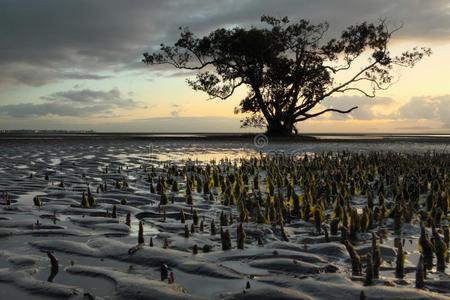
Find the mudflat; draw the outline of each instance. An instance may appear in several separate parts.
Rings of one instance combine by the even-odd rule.
[[[9,299],[26,295],[31,299],[73,298],[80,299],[327,299],[335,298],[447,299],[450,294],[450,282],[445,250],[448,245],[449,166],[448,138],[435,136],[357,137],[311,137],[295,140],[268,140],[261,144],[255,143],[254,136],[198,135],[94,135],[89,136],[39,135],[0,135],[0,287]]]

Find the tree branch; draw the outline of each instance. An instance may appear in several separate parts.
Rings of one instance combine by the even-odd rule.
[[[358,105],[347,110],[330,109],[326,109],[320,112],[313,114],[303,114],[303,118],[298,118],[294,120],[297,122],[307,120],[307,119],[319,116],[327,112],[334,112],[343,113],[341,114],[349,113],[354,110],[358,108]]]

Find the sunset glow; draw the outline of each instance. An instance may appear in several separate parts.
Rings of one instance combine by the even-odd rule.
[[[417,46],[431,47],[433,54],[417,64],[414,68],[401,70],[399,80],[388,91],[379,91],[376,99],[356,98],[349,94],[342,95],[342,99],[333,99],[333,106],[341,108],[351,105],[360,105],[359,110],[344,118],[331,113],[298,125],[301,132],[327,132],[331,130],[341,132],[450,132],[450,84],[447,65],[450,60],[450,9],[447,1],[396,1],[394,5],[383,5],[378,1],[346,0],[344,4],[338,6],[327,1],[283,1],[279,4],[269,1],[224,1],[208,4],[197,1],[136,1],[131,5],[98,1],[70,9],[52,1],[35,1],[25,4],[20,1],[0,1],[0,33],[2,45],[0,52],[0,129],[91,129],[99,131],[178,132],[190,131],[205,132],[215,131],[228,132],[241,131],[248,132],[256,129],[240,129],[239,116],[232,112],[246,93],[245,89],[239,90],[232,98],[225,101],[215,100],[206,101],[208,95],[192,90],[184,80],[193,74],[169,68],[150,68],[140,62],[142,52],[157,48],[160,42],[174,42],[178,36],[178,26],[187,26],[200,35],[219,27],[259,25],[259,18],[261,14],[288,15],[291,19],[308,18],[316,22],[328,20],[332,32],[339,32],[347,26],[366,19],[386,18],[393,24],[404,24],[395,37],[391,48],[394,53]],[[361,10],[361,15],[345,9],[351,6]],[[402,107],[416,107],[406,113]],[[32,26],[32,30],[23,30],[28,25]],[[95,14],[95,23],[89,16]]]

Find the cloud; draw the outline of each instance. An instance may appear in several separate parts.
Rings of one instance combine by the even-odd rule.
[[[53,93],[47,96],[40,98],[46,100],[53,102],[62,102],[74,104],[74,103],[95,104],[106,104],[124,108],[125,107],[133,107],[137,106],[137,102],[130,98],[124,98],[121,93],[117,88],[115,88],[109,91],[101,91],[85,89],[83,90],[72,90],[60,92]]]
[[[398,109],[397,116],[404,119],[413,119],[417,120],[424,119],[428,120],[432,119],[436,119],[442,122],[444,128],[450,128],[450,95],[442,95],[444,96],[433,97],[429,96],[415,97],[412,98]]]
[[[173,111],[170,112],[171,117],[179,117],[180,110],[175,110]]]
[[[140,103],[130,98],[123,97],[121,92],[116,88],[109,91],[99,91],[86,89],[82,90],[72,90],[53,93],[47,96],[41,97],[42,103],[31,103],[33,102],[4,105],[0,105],[0,115],[7,115],[13,117],[29,117],[53,115],[59,116],[82,117],[97,115],[102,114],[106,116],[113,114],[114,109],[130,109],[138,107]]]
[[[328,114],[328,119],[339,120],[351,119],[360,120],[365,120],[378,119],[386,117],[386,114],[378,112],[378,110],[380,107],[392,105],[395,101],[391,98],[387,97],[382,97],[370,98],[362,96],[342,96],[338,97],[331,97],[325,100],[320,104],[325,108],[331,108],[343,110],[347,110],[355,106],[358,106],[358,108],[349,114],[342,114],[333,112]]]
[[[429,130],[433,129],[432,127],[428,126],[405,126],[401,127],[397,127],[394,129],[405,130]]]
[[[140,131],[155,132],[228,132],[247,131],[240,128],[240,121],[238,118],[222,117],[185,117],[179,116],[177,117],[158,117],[142,119],[137,119],[120,125],[120,129],[117,124],[101,125],[97,126],[98,130],[109,131],[113,128],[118,128],[113,130],[123,131],[140,132]]]
[[[171,107],[175,109],[174,110],[170,112],[170,116],[174,118],[176,118],[180,117],[180,114],[183,110],[182,105],[176,104],[172,104]]]
[[[261,15],[289,16],[293,19],[306,18],[316,22],[329,21],[334,33],[338,33],[347,26],[357,22],[370,21],[385,17],[397,24],[404,23],[404,28],[398,33],[399,37],[411,39],[432,39],[449,40],[450,32],[450,7],[447,0],[412,1],[408,0],[345,0],[339,1],[317,0],[285,0],[281,1],[261,0],[226,0],[218,1],[182,0],[127,1],[115,0],[67,0],[63,1],[49,0],[32,1],[22,0],[0,0],[0,37],[4,46],[0,50],[0,82],[5,83],[37,86],[61,80],[73,79],[94,80],[104,79],[111,75],[94,75],[101,71],[109,74],[144,67],[140,60],[141,53],[149,50],[163,42],[172,42],[178,37],[178,26],[188,26],[200,34],[204,34],[218,27],[227,26],[257,24]],[[68,73],[67,69],[77,68],[79,73]],[[176,72],[166,76],[179,76]]]
[[[436,97],[428,96],[412,97],[407,102],[402,104],[394,111],[386,112],[397,103],[394,99],[387,97],[383,97],[369,98],[361,96],[348,96],[332,97],[322,102],[320,110],[327,108],[333,108],[342,110],[346,110],[354,106],[359,106],[357,109],[348,114],[329,113],[323,117],[332,120],[398,120],[434,120],[442,123],[443,128],[450,128],[450,95],[445,95]],[[429,129],[427,126],[417,126],[417,128],[412,126],[395,129]]]
[[[387,97],[377,97],[373,99],[361,96],[350,96],[332,97],[326,100],[321,103],[321,109],[328,108],[332,108],[346,110],[354,106],[358,106],[358,108],[349,114],[329,113],[326,117],[331,120],[346,120],[350,119],[357,120],[436,120],[442,123],[443,128],[450,128],[450,95],[445,95],[436,97],[428,96],[413,97],[403,104],[394,111],[386,112],[390,107],[395,106],[396,102],[394,99]],[[409,126],[395,129],[431,129],[426,126]]]
[[[63,80],[99,80],[108,79],[112,77],[111,75],[103,75],[90,73],[86,71],[68,72],[64,69],[41,66],[36,66],[20,63],[14,63],[2,64],[0,60],[0,85],[11,84],[15,85],[20,84],[37,87]],[[0,48],[0,54],[2,51]]]
[[[67,79],[87,80],[99,80],[112,78],[112,76],[107,75],[103,75],[84,73],[79,73],[73,72],[75,73],[68,73],[62,74],[63,77]]]
[[[103,118],[101,122],[94,122],[90,120],[82,120],[75,118],[62,120],[57,118],[45,119],[47,118],[22,118],[0,117],[0,128],[5,129],[39,129],[43,130],[47,129],[78,130],[93,130],[103,132],[146,132],[171,133],[206,132],[216,133],[221,132],[249,132],[248,129],[241,129],[239,119],[235,118],[219,117],[179,117],[175,118],[169,117],[161,117],[141,119],[119,122]],[[249,131],[254,132],[254,129]]]
[[[435,101],[429,98],[423,97],[413,97],[406,103],[399,108],[398,113],[401,118],[412,119],[430,119],[436,116],[436,111],[437,107]]]

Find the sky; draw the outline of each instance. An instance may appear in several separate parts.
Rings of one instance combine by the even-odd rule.
[[[389,90],[378,92],[375,100],[348,93],[324,101],[323,105],[342,109],[358,105],[359,109],[349,115],[329,114],[298,124],[299,132],[397,132],[450,133],[450,0],[241,0],[202,1],[192,0],[136,0],[132,1],[106,0],[0,0],[0,129],[47,129],[150,132],[254,132],[256,129],[240,129],[240,115],[234,115],[234,109],[246,93],[242,88],[229,100],[209,100],[206,94],[193,91],[184,80],[194,74],[165,67],[149,67],[141,62],[143,52],[156,50],[160,43],[174,43],[178,37],[180,26],[187,26],[200,36],[222,27],[259,25],[261,15],[288,16],[291,20],[308,19],[315,23],[326,21],[330,24],[330,32],[338,34],[348,26],[364,21],[375,22],[380,18],[386,18],[392,26],[404,25],[393,38],[391,48],[395,54],[416,46],[430,47],[434,53],[413,68],[398,71],[398,80]]]

